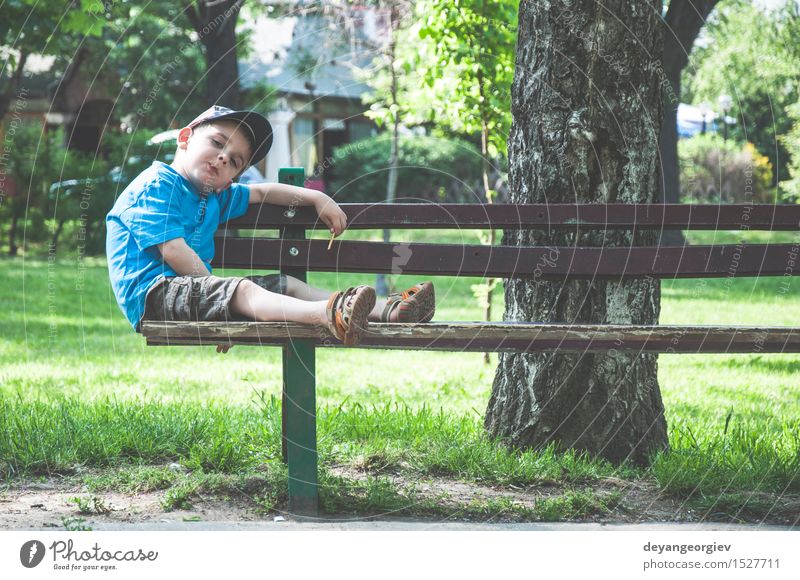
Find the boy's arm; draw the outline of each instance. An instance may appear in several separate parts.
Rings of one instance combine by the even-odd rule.
[[[267,203],[284,206],[314,206],[319,198],[328,198],[328,196],[319,191],[287,184],[262,182],[249,184],[250,194],[249,203]]]
[[[175,238],[157,245],[163,259],[179,276],[190,276],[194,277],[211,275],[203,262],[198,255],[186,242],[184,238]]]
[[[321,220],[338,236],[343,232],[347,224],[347,217],[335,201],[323,192],[302,187],[278,183],[255,183],[248,185],[250,192],[249,203],[268,203],[283,206],[314,206]]]

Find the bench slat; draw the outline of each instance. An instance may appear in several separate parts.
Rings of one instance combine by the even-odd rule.
[[[798,260],[798,247],[790,244],[763,244],[669,247],[610,247],[600,248],[568,247],[530,247],[397,243],[353,241],[335,241],[329,252],[326,240],[284,240],[278,239],[228,237],[217,241],[214,265],[218,267],[255,269],[304,268],[314,271],[493,277],[522,277],[548,279],[617,279],[623,277],[694,278],[799,275],[800,268],[790,267]]]
[[[709,205],[664,204],[418,204],[340,204],[348,219],[348,228],[355,229],[409,228],[414,229],[468,229],[487,228],[584,230],[589,229],[672,229],[705,230],[729,229],[736,230],[800,230],[800,205],[794,204],[769,205],[765,204]],[[309,228],[327,229],[318,219],[312,207],[290,208],[265,204],[251,206],[246,215],[228,223],[231,228],[276,228],[293,225]]]
[[[372,324],[358,348],[387,348],[485,352],[515,351],[520,352],[550,351],[569,352],[627,351],[676,353],[800,353],[800,327],[700,326],[678,326],[674,325],[642,326],[577,324],[573,325],[500,322],[487,323],[433,322],[426,324]],[[343,346],[322,329],[297,323],[215,322],[167,322],[145,321],[141,327],[149,345],[211,345],[222,344],[283,345],[291,337],[311,340],[319,347],[338,347]]]

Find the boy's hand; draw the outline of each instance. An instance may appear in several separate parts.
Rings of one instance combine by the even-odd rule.
[[[315,199],[314,206],[320,218],[336,236],[341,235],[346,228],[347,224],[347,217],[336,202],[331,198],[322,193]]]

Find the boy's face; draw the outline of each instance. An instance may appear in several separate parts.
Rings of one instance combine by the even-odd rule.
[[[251,154],[250,144],[244,132],[248,129],[234,121],[223,120],[192,129],[187,127],[181,130],[178,136],[179,166],[183,175],[199,189],[206,192],[220,191],[228,187],[237,176],[248,166]]]

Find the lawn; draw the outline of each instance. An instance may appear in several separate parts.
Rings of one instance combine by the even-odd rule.
[[[508,451],[486,439],[481,427],[497,361],[484,365],[482,354],[338,349],[318,351],[319,438],[323,505],[327,510],[372,513],[441,514],[445,502],[421,495],[414,485],[399,486],[398,482],[442,478],[507,489],[557,483],[570,487],[562,496],[529,508],[504,498],[464,505],[457,511],[464,517],[507,515],[521,519],[571,519],[612,512],[624,499],[583,490],[595,482],[615,479],[653,482],[659,493],[701,510],[701,515],[757,520],[766,517],[780,499],[800,492],[800,355],[661,355],[659,373],[673,452],[658,457],[650,469],[618,468],[571,454]],[[279,458],[281,356],[278,348],[235,347],[225,356],[208,347],[147,347],[126,323],[111,294],[104,260],[63,255],[56,259],[0,259],[0,433],[0,467],[6,480],[74,472],[76,465],[109,470],[84,482],[91,489],[123,489],[133,473],[149,482],[169,462],[180,462],[191,475],[155,477],[165,494],[165,510],[185,504],[199,489],[212,490],[222,476],[237,481],[257,471],[265,478],[255,496],[265,510],[279,509],[285,499],[285,472]],[[763,278],[734,280],[676,280],[663,282],[661,323],[796,325],[800,317],[800,279]],[[470,288],[478,279],[437,278],[437,320],[478,320],[482,315]],[[331,289],[373,279],[364,275],[312,273],[310,283]],[[493,313],[502,318],[502,294],[496,291]],[[477,242],[477,232],[464,232],[456,242]],[[395,282],[402,287],[416,279],[400,276]]]

